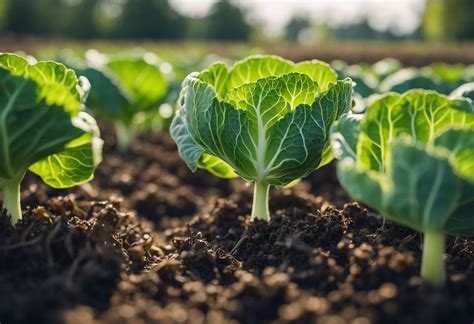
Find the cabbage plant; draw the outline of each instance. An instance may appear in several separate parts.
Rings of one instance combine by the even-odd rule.
[[[332,158],[329,142],[329,131],[333,122],[350,109],[352,93],[352,80],[338,81],[336,74],[327,64],[319,61],[309,61],[296,64],[274,56],[252,56],[229,67],[222,63],[216,63],[200,73],[192,73],[184,80],[179,101],[180,109],[171,126],[171,134],[178,146],[180,155],[192,171],[201,168],[223,178],[239,177],[255,183],[252,218],[269,220],[268,195],[270,185],[285,186],[307,175],[319,167],[329,162]]]
[[[474,81],[472,73],[469,68],[467,68],[463,65],[434,64],[418,69],[413,67],[400,69],[387,77],[380,84],[378,89],[380,93],[383,93],[391,91],[401,93],[417,88],[437,91],[444,94],[448,94],[464,83]]]
[[[470,82],[464,84],[457,88],[450,94],[450,98],[456,99],[457,98],[463,97],[468,98],[474,101],[474,82]]]
[[[423,233],[424,237],[421,277],[435,285],[441,285],[445,279],[443,260],[445,234],[464,236],[474,236],[474,198],[474,110],[469,98],[451,99],[435,92],[424,90],[414,90],[402,94],[388,93],[371,104],[365,115],[346,114],[333,126],[331,138],[334,155],[339,161],[337,167],[338,177],[341,184],[352,197],[377,210],[388,219]]]
[[[32,64],[20,56],[9,54],[0,54],[0,187],[4,195],[4,207],[11,214],[13,224],[22,217],[20,202],[20,184],[27,170],[39,175],[45,183],[55,188],[66,188],[86,182],[92,179],[94,171],[101,159],[102,141],[99,137],[99,131],[94,119],[84,111],[83,101],[90,86],[86,78],[78,79],[73,71],[60,64],[51,61]]]
[[[411,67],[407,67],[399,70],[388,76],[380,83],[378,91],[379,93],[394,92],[403,93],[412,89],[424,89],[437,91],[443,93],[447,93],[447,85],[438,77],[424,73],[421,73],[419,69]]]
[[[168,82],[166,76],[160,68],[160,62],[156,56],[148,52],[138,57],[110,57],[90,50],[88,57],[88,61],[86,66],[74,68],[77,73],[88,78],[93,86],[87,101],[87,106],[97,115],[112,121],[115,127],[118,147],[120,151],[127,151],[132,144],[138,128],[150,120],[160,122],[160,103],[166,96],[168,92]]]

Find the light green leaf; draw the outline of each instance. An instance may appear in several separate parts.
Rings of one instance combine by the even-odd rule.
[[[360,130],[359,131],[359,126],[364,115],[360,114],[355,114],[350,112],[345,114],[338,120],[334,124],[331,130],[331,136],[332,148],[334,155],[337,159],[342,160],[346,158],[350,158],[355,161],[357,158],[356,151],[357,153],[357,143]]]
[[[257,82],[246,84],[233,89],[226,94],[225,101],[229,103],[236,108],[246,110],[249,120],[254,128],[252,130],[254,141],[257,141],[258,131],[258,127],[262,127],[267,135],[266,141],[271,134],[265,131],[269,129],[289,112],[293,110],[300,105],[313,103],[319,86],[309,77],[303,74],[297,73],[289,73],[276,77],[270,77],[258,80]],[[261,120],[261,125],[258,124]]]
[[[323,163],[328,163],[332,157],[329,147],[329,133],[332,123],[341,115],[349,110],[351,104],[352,84],[350,80],[330,83],[335,74],[327,65],[316,61],[308,62],[297,65],[275,57],[252,57],[238,63],[229,70],[222,64],[215,64],[200,74],[191,74],[184,83],[180,101],[181,109],[172,126],[172,135],[178,145],[181,156],[193,170],[197,165],[213,172],[209,166],[214,163],[203,163],[199,156],[204,153],[226,163],[225,170],[230,169],[245,179],[255,181],[262,181],[268,184],[283,186],[312,172]],[[311,75],[321,81],[329,89],[324,92]],[[306,72],[293,72],[298,69]]]
[[[133,59],[122,58],[118,59],[114,59],[106,65],[113,73],[120,85],[128,92],[131,97],[132,103],[135,109],[144,111],[145,110],[156,108],[158,103],[167,93],[167,80],[157,65],[149,63],[144,59]]]
[[[20,56],[15,54],[5,53],[0,53],[0,67],[6,70],[9,70],[12,75],[19,76],[23,76],[28,73],[27,72],[29,65],[26,59]]]
[[[65,107],[66,110],[70,111],[74,114],[80,110],[80,104],[82,101],[78,80],[73,70],[68,69],[63,65],[48,61],[50,62],[39,62],[31,66],[28,70],[28,77],[35,81],[40,85],[40,97],[45,99],[46,103],[52,105],[59,105]]]
[[[124,90],[111,72],[108,72],[106,68],[100,70],[90,67],[88,68],[76,69],[77,74],[85,77],[91,82],[92,88],[87,99],[87,105],[96,115],[105,117],[113,121],[121,121],[125,123],[130,123],[133,118],[135,113],[135,109],[132,105],[130,96],[125,89]]]
[[[413,90],[402,95],[396,94],[388,94],[375,101],[369,108],[366,117],[359,127],[361,133],[358,143],[358,162],[368,169],[382,171],[389,168],[391,157],[391,144],[398,134],[408,134],[416,141],[423,143],[430,143],[434,141],[436,134],[453,125],[468,127],[474,126],[474,114],[467,112],[470,108],[464,100],[450,100],[446,97],[433,92],[420,90]]]
[[[445,227],[446,232],[452,235],[461,236],[474,236],[474,219],[473,215],[474,205],[474,184],[470,181],[462,179],[462,192],[456,210],[452,214],[447,223]]]
[[[235,64],[230,70],[229,75],[227,88],[228,90],[246,84],[255,82],[260,79],[268,77],[275,76],[295,71],[294,64],[290,61],[274,56],[252,56]]]
[[[180,115],[177,119],[181,118],[187,130],[194,141],[203,151],[215,156],[226,162],[240,175],[246,179],[252,179],[252,174],[256,174],[255,156],[255,152],[252,148],[252,141],[249,130],[250,126],[244,110],[238,110],[227,103],[217,100],[216,95],[212,87],[195,78],[189,77],[187,81],[184,106],[181,108]],[[174,137],[178,145],[180,145],[179,139]],[[182,155],[183,158],[186,162],[186,157]]]
[[[327,146],[329,147],[326,147],[325,151],[323,152],[321,161],[318,167],[319,168],[320,168],[330,163],[334,158],[334,157],[331,146]]]
[[[347,156],[337,163],[337,173],[340,184],[349,193],[351,197],[366,204],[371,207],[380,211],[384,211],[383,204],[383,200],[384,192],[391,190],[392,181],[383,174],[369,170],[366,170],[356,165],[352,159]]]
[[[268,142],[265,162],[266,178],[269,183],[282,186],[290,182],[294,179],[304,177],[319,167],[323,161],[325,153],[328,148],[330,129],[332,125],[343,113],[347,112],[350,106],[352,91],[352,85],[350,80],[339,81],[326,92],[319,95],[311,106],[305,104],[286,114],[284,118],[275,125]]]
[[[474,207],[473,189],[474,159],[474,113],[466,100],[451,100],[435,93],[423,91],[412,91],[402,95],[389,94],[374,101],[364,116],[345,115],[333,126],[331,138],[335,156],[341,160],[338,164],[338,177],[341,184],[351,196],[378,210],[387,218],[420,231],[447,232],[456,235],[474,235],[474,221],[472,217],[472,211]]]
[[[443,147],[449,149],[449,160],[454,170],[462,179],[462,195],[460,199],[456,210],[446,225],[446,230],[453,235],[470,236],[474,235],[474,219],[473,215],[474,205],[474,129],[460,129],[458,130],[449,130],[438,137],[435,142],[438,147]]]
[[[461,195],[461,181],[454,173],[451,166],[446,157],[435,150],[416,143],[412,139],[398,137],[393,145],[393,158],[391,175],[392,190],[385,193],[383,200],[383,209],[386,217],[397,222],[411,227],[423,232],[428,230],[443,231],[445,224],[453,212]]]
[[[224,63],[215,63],[207,69],[200,73],[196,73],[196,77],[213,87],[216,93],[219,100],[223,100],[228,90],[228,86],[227,82],[229,77],[229,73],[227,67]]]
[[[0,54],[0,67],[9,70],[12,75],[26,77],[34,81],[37,86],[37,94],[40,99],[44,99],[48,105],[57,105],[65,107],[66,110],[74,115],[78,113],[81,108],[82,97],[85,93],[81,88],[77,78],[73,70],[67,69],[64,65],[50,61],[44,62],[39,62],[35,64],[29,65],[25,58],[12,54]]]
[[[380,83],[379,88],[380,93],[392,92],[403,93],[412,89],[422,89],[438,91],[445,94],[448,90],[446,86],[439,79],[424,75],[414,68],[405,68],[399,70],[392,74],[388,76]]]
[[[442,63],[435,63],[421,69],[422,73],[433,78],[436,77],[440,79],[445,83],[450,84],[454,84],[459,82],[463,80],[465,73],[466,69],[466,65],[460,64],[453,65]]]
[[[198,167],[204,169],[217,176],[221,178],[227,179],[239,177],[234,171],[231,166],[226,163],[220,159],[214,156],[204,153],[201,157],[197,164]]]
[[[11,76],[7,71],[0,69],[0,145],[1,149],[0,178],[9,178],[22,172],[35,162],[61,150],[72,140],[82,135],[83,131],[73,126],[71,120],[72,116],[58,106],[50,106],[43,100],[37,102],[37,87],[33,81],[19,77]]]
[[[90,178],[100,158],[100,150],[95,148],[100,141],[97,127],[93,119],[82,112],[81,94],[85,94],[79,87],[79,83],[74,73],[63,66],[53,62],[41,62],[36,64],[25,66],[26,61],[14,55],[2,54],[0,59],[0,95],[0,184],[14,178],[19,179],[28,168],[38,162],[59,155],[64,156],[72,154],[67,152],[88,142],[90,149],[88,153],[82,148],[79,162],[88,164],[87,158],[96,162],[86,170],[82,168],[74,168],[72,163],[64,164],[65,169],[60,169],[61,165],[57,165],[55,172],[60,172],[71,179],[67,182],[68,186],[73,185],[75,179],[79,179],[83,182]],[[73,156],[79,157],[77,148]],[[52,179],[54,175],[47,178]]]
[[[97,138],[89,136],[89,143],[83,144],[79,146],[69,147],[59,153],[51,155],[46,158],[35,163],[29,169],[36,174],[40,176],[45,183],[54,188],[68,188],[80,184],[85,183],[93,179],[95,169],[101,161],[102,141]]]
[[[148,130],[157,124],[165,126],[165,121],[159,113],[159,107],[168,94],[168,85],[167,76],[162,72],[157,58],[149,53],[141,53],[139,57],[111,57],[97,52],[93,52],[88,55],[87,63],[85,67],[78,64],[76,72],[89,78],[93,87],[88,99],[87,104],[96,115],[105,117],[113,122],[116,130],[117,146],[122,151],[128,150],[133,142],[136,131]]]
[[[474,127],[471,129],[450,129],[438,136],[435,140],[435,146],[446,148],[448,152],[449,161],[455,171],[460,177],[464,177],[465,179],[474,183]]]
[[[328,89],[330,84],[337,81],[337,75],[328,64],[317,60],[307,61],[296,64],[290,61],[274,56],[268,56],[259,55],[255,56],[251,56],[237,63],[229,69],[224,63],[216,63],[212,65],[207,69],[196,75],[196,77],[213,87],[219,100],[223,100],[228,91],[246,84],[253,83],[260,79],[275,76],[292,72],[296,72],[308,75],[311,79],[319,85],[320,91],[324,91]]]
[[[321,91],[325,91],[329,89],[330,84],[337,81],[337,75],[335,71],[331,69],[327,63],[316,60],[308,61],[296,65],[294,71],[306,74],[319,85]]]

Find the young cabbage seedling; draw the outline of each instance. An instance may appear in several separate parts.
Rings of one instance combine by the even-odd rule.
[[[138,127],[150,119],[154,120],[159,119],[159,106],[161,100],[165,98],[168,91],[168,83],[165,75],[161,70],[158,58],[151,53],[147,53],[140,57],[113,58],[94,52],[96,55],[89,55],[88,66],[75,68],[77,73],[86,77],[91,81],[92,88],[86,104],[99,116],[103,116],[113,122],[115,127],[118,147],[120,151],[127,151],[132,144]]]
[[[474,209],[474,109],[469,98],[453,100],[431,91],[421,90],[413,90],[402,95],[393,93],[387,94],[372,103],[365,115],[346,114],[333,126],[331,140],[335,157],[340,160],[337,165],[338,177],[341,184],[352,197],[379,211],[388,219],[407,226],[423,233],[424,237],[421,277],[434,285],[442,285],[445,280],[445,272],[443,260],[445,233],[462,236],[474,236],[474,219],[471,214]]]
[[[16,223],[22,216],[20,201],[20,183],[28,169],[42,178],[45,183],[56,188],[66,188],[89,181],[93,176],[94,171],[101,159],[102,141],[95,120],[83,111],[82,101],[85,97],[90,86],[85,78],[78,80],[74,72],[63,65],[51,61],[30,64],[22,57],[11,54],[0,54],[0,188],[4,195],[4,206],[12,217],[12,223]]]
[[[332,159],[329,143],[329,133],[332,123],[351,108],[352,84],[350,79],[338,82],[336,74],[326,63],[315,61],[302,62],[298,64],[273,56],[254,56],[239,62],[230,68],[221,63],[217,63],[200,73],[192,73],[185,79],[179,101],[180,109],[171,126],[171,134],[178,146],[180,155],[193,172],[199,167],[223,178],[231,178],[239,176],[255,183],[252,219],[269,219],[268,194],[270,185],[284,186],[307,175]]]

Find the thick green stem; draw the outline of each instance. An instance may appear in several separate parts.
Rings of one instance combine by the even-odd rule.
[[[255,181],[254,193],[251,220],[262,219],[268,221],[270,216],[269,211],[268,202],[269,190],[270,186],[262,182]]]
[[[20,185],[23,178],[23,175],[3,183],[3,187],[4,199],[4,207],[11,216],[11,220],[12,224],[16,224],[22,217],[22,213],[20,201]]]
[[[117,141],[117,145],[118,149],[122,152],[126,152],[129,150],[133,143],[135,136],[135,127],[132,125],[126,125],[123,123],[118,122],[116,123],[115,124],[115,129]]]
[[[438,287],[443,285],[446,277],[445,268],[443,257],[445,250],[445,237],[443,233],[437,232],[431,232],[429,231],[424,233],[424,237],[422,261],[421,274],[422,278],[433,285]]]

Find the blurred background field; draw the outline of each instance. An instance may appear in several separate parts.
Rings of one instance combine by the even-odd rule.
[[[220,1],[210,0],[0,0],[0,51],[21,51],[42,58],[56,58],[60,52],[66,49],[79,53],[91,48],[108,53],[123,52],[139,47],[156,53],[164,59],[171,62],[178,57],[194,57],[198,59],[210,54],[233,59],[256,53],[272,53],[297,61],[315,58],[327,61],[338,59],[352,64],[364,62],[372,63],[386,57],[398,58],[404,65],[424,66],[434,62],[459,63],[469,64],[474,63],[474,0],[409,0],[387,1],[363,0],[332,1],[326,0],[224,0]]]

